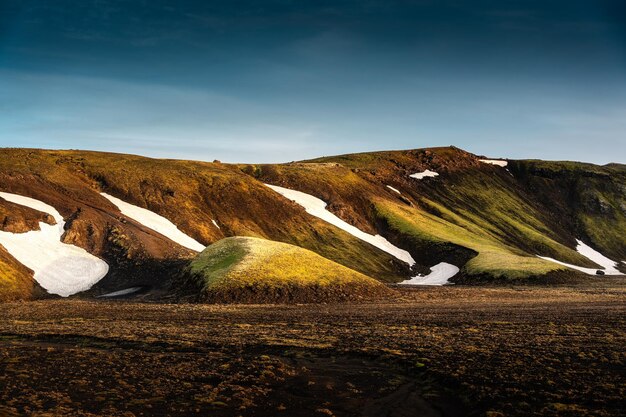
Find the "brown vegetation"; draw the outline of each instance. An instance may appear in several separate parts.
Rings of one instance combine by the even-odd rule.
[[[129,416],[133,415],[352,416],[406,415],[481,416],[622,416],[625,393],[626,294],[623,279],[606,279],[582,286],[491,288],[450,287],[403,290],[403,299],[392,303],[285,306],[246,306],[141,304],[126,302],[43,301],[0,305],[0,413],[12,415],[46,412],[54,415]]]

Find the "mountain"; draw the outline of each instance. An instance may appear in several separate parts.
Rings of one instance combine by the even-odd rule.
[[[333,268],[345,266],[346,275],[359,274],[390,284],[429,274],[432,266],[451,265],[437,270],[454,271],[445,279],[459,283],[477,283],[482,281],[592,279],[598,270],[607,274],[624,272],[626,253],[626,166],[617,164],[602,166],[571,162],[490,160],[453,147],[341,155],[285,164],[232,164],[154,159],[130,155],[80,151],[54,151],[27,149],[0,149],[0,300],[37,298],[48,292],[61,295],[97,296],[130,288],[143,288],[136,295],[149,298],[170,297],[194,280],[189,273],[204,247],[234,236],[261,238],[267,247],[277,241],[307,250],[302,262],[332,262]],[[256,246],[239,242],[224,247]]]

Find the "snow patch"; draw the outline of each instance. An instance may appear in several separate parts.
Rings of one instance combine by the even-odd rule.
[[[613,261],[594,249],[590,247],[580,240],[577,239],[577,244],[576,251],[602,267],[603,268],[598,269],[603,271],[605,275],[622,275],[624,274],[617,269],[617,262]],[[537,256],[540,258],[577,270],[590,275],[596,275],[597,268],[587,268],[574,265],[559,261],[549,257]]]
[[[177,243],[192,250],[200,252],[206,247],[178,229],[176,225],[169,220],[151,211],[131,204],[105,193],[100,194],[114,204],[120,211],[124,215],[159,233],[164,236]]]
[[[268,184],[264,184],[278,193],[304,207],[306,212],[327,222],[336,226],[354,236],[362,240],[367,242],[413,267],[415,262],[410,253],[393,245],[382,236],[368,234],[349,224],[337,217],[326,209],[327,204],[324,201],[313,196],[302,192]],[[448,283],[448,280],[459,272],[459,267],[443,262],[436,265],[431,268],[432,273],[424,277],[418,275],[408,280],[401,282],[401,284],[424,285],[443,285]]]
[[[427,170],[424,171],[420,173],[416,173],[409,175],[409,177],[417,179],[422,179],[426,177],[434,177],[439,175],[437,172],[431,171],[427,169]]]
[[[306,212],[327,222],[366,242],[367,242],[402,261],[407,263],[411,266],[415,264],[414,258],[408,252],[393,245],[383,237],[379,235],[373,235],[366,233],[347,223],[326,209],[327,204],[322,200],[311,195],[302,192],[268,184],[264,184],[278,193],[304,207]]]
[[[397,189],[389,185],[386,185],[386,187],[400,195],[401,195],[401,192]]]
[[[121,296],[131,294],[136,292],[142,289],[142,287],[133,287],[125,289],[116,291],[98,296],[97,298],[104,298]]]
[[[506,167],[508,165],[508,161],[502,160],[481,159],[480,159],[479,161],[485,163],[502,167]]]
[[[217,220],[212,219],[212,221],[213,225],[214,225],[219,229],[221,229],[217,222],[215,221]]]
[[[400,282],[401,285],[443,285],[450,284],[449,279],[456,275],[460,270],[457,266],[448,263],[442,262],[430,268],[432,272],[425,276],[419,275],[411,278],[411,279]]]
[[[82,248],[61,242],[65,223],[63,218],[55,208],[38,200],[14,194],[0,192],[0,196],[8,201],[28,207],[51,215],[56,221],[57,225],[49,225],[43,222],[39,223],[40,229],[22,233],[15,233],[0,231],[0,243],[15,259],[34,272],[34,279],[45,289],[50,293],[65,297],[89,289],[106,275],[109,269],[108,264],[102,260],[92,255]]]

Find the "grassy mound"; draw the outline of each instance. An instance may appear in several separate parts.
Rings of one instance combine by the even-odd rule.
[[[258,238],[244,237],[232,237],[223,239],[207,248],[190,263],[190,271],[197,284],[201,286],[202,299],[211,302],[273,303],[294,302],[319,302],[378,299],[390,296],[394,293],[381,283],[360,273],[320,256],[313,252],[293,245]]]

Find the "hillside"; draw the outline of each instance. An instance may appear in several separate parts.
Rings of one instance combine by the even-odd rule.
[[[0,149],[0,193],[28,197],[58,212],[63,224],[60,236],[44,238],[45,244],[101,259],[109,270],[84,296],[100,295],[130,288],[142,288],[143,296],[157,298],[171,294],[187,279],[185,267],[203,248],[228,237],[245,236],[286,243],[309,250],[330,261],[382,282],[398,283],[429,272],[443,262],[459,273],[446,277],[451,282],[473,283],[498,280],[592,279],[598,269],[607,274],[618,273],[611,261],[626,261],[626,167],[614,163],[603,167],[583,163],[528,161],[492,161],[453,147],[344,155],[286,164],[231,164],[153,159],[138,156],[79,151],[54,151],[23,149]],[[0,299],[30,298],[42,295],[38,277],[48,272],[43,264],[31,269],[0,245]],[[41,232],[41,225],[55,223],[48,213],[0,198],[0,235],[14,242],[17,234]],[[581,271],[563,266],[563,262],[577,267]],[[624,272],[624,262],[617,265]]]
[[[583,267],[596,268],[600,266],[576,251],[577,239],[582,239],[616,260],[626,259],[626,189],[626,171],[623,166],[599,167],[589,164],[552,162],[562,175],[545,184],[537,179],[537,170],[523,170],[533,161],[513,161],[510,170],[504,161],[485,160],[454,147],[345,155],[282,165],[259,165],[247,170],[263,181],[312,194],[328,203],[328,210],[363,230],[380,233],[394,243],[408,250],[421,270],[443,261],[464,266],[456,281],[472,282],[478,279],[519,278],[534,278],[558,274],[565,269],[560,265],[540,259],[535,255],[540,255]],[[604,207],[605,214],[597,207]]]
[[[204,250],[189,264],[192,286],[198,288],[191,292],[199,294],[201,300],[216,302],[278,303],[283,302],[326,302],[350,300],[368,300],[391,296],[394,293],[378,281],[322,257],[310,251],[293,245],[256,238],[246,237],[233,237],[223,239]]]

